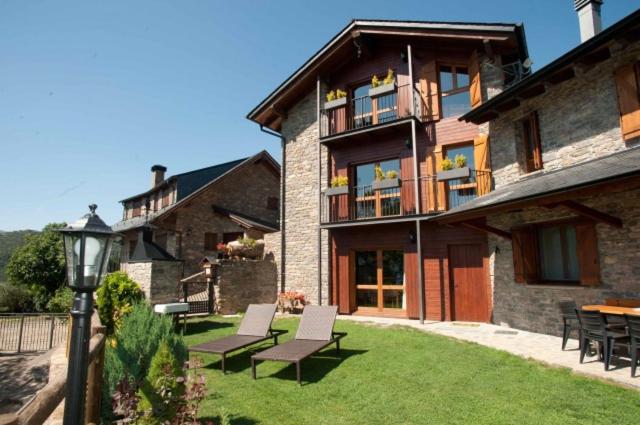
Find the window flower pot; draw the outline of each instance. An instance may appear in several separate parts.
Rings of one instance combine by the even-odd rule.
[[[455,179],[464,178],[468,178],[470,175],[470,171],[469,167],[462,167],[444,171],[437,172],[437,181],[445,181]]]
[[[327,110],[335,109],[341,107],[346,106],[347,100],[346,96],[342,98],[334,99],[335,100],[325,102],[324,105],[324,109]]]
[[[340,186],[338,187],[330,187],[325,189],[324,191],[325,195],[330,196],[334,196],[348,194],[349,192],[349,187],[347,186]]]
[[[396,91],[396,85],[395,81],[387,84],[383,84],[377,87],[369,89],[369,97],[376,97],[386,95],[392,93]]]
[[[382,180],[375,180],[372,184],[372,185],[375,190],[396,188],[400,186],[400,179],[398,178],[386,178]]]

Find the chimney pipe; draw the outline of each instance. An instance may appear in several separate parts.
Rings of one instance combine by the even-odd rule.
[[[578,15],[580,29],[581,41],[583,43],[602,31],[601,14],[601,6],[604,0],[574,0],[574,7]]]
[[[167,168],[161,165],[153,165],[151,168],[152,177],[151,180],[151,187],[153,188],[159,184],[164,180],[165,173],[167,169]]]

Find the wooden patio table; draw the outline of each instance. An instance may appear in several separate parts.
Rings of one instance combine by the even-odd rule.
[[[582,306],[582,310],[593,311],[599,311],[604,314],[613,315],[617,315],[621,316],[625,314],[634,315],[640,316],[640,308],[624,307],[604,305],[586,305]]]

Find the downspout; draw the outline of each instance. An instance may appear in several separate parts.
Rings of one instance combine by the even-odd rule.
[[[286,142],[285,137],[278,133],[269,129],[266,129],[260,124],[260,131],[279,138],[281,142],[282,160],[281,170],[280,207],[280,231],[281,235],[280,260],[280,274],[281,281],[280,288],[280,292],[284,292],[286,287],[285,284],[285,226],[285,213],[286,199],[285,195],[286,157]]]
[[[318,305],[322,305],[322,249],[321,230],[320,226],[321,222],[321,211],[322,195],[321,191],[322,183],[322,166],[321,147],[320,140],[321,132],[320,93],[321,85],[320,74],[317,77],[316,91],[317,109],[318,143],[317,141],[318,163],[318,216],[317,239],[317,247],[318,253],[317,264],[318,292]]]
[[[411,45],[407,45],[408,68],[410,81],[411,109],[412,118],[411,123],[413,158],[414,188],[415,202],[415,212],[418,217],[421,213],[421,203],[419,185],[419,173],[417,154],[417,148],[416,125],[415,119],[416,113],[415,107],[416,102],[412,61],[412,52]],[[417,265],[419,289],[419,314],[420,324],[424,323],[425,312],[424,309],[424,286],[423,269],[420,221],[419,218],[416,222]]]

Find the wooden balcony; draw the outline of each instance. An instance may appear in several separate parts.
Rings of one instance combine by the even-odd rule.
[[[422,99],[417,90],[410,83],[402,86],[398,86],[388,93],[372,97],[366,96],[355,98],[347,98],[338,106],[328,107],[328,103],[321,110],[321,116],[320,139],[334,138],[339,135],[344,135],[381,128],[386,128],[402,122],[412,117],[420,118],[423,112]]]
[[[398,187],[384,188],[377,188],[373,185],[350,187],[347,193],[336,195],[330,195],[323,193],[321,199],[321,224],[327,224],[390,219],[412,216],[416,216],[415,188],[413,179],[400,180]],[[438,181],[436,176],[419,177],[419,193],[421,205],[420,214],[437,214],[462,205],[474,199],[487,193],[491,190],[491,171],[470,170],[470,176],[446,181]]]

